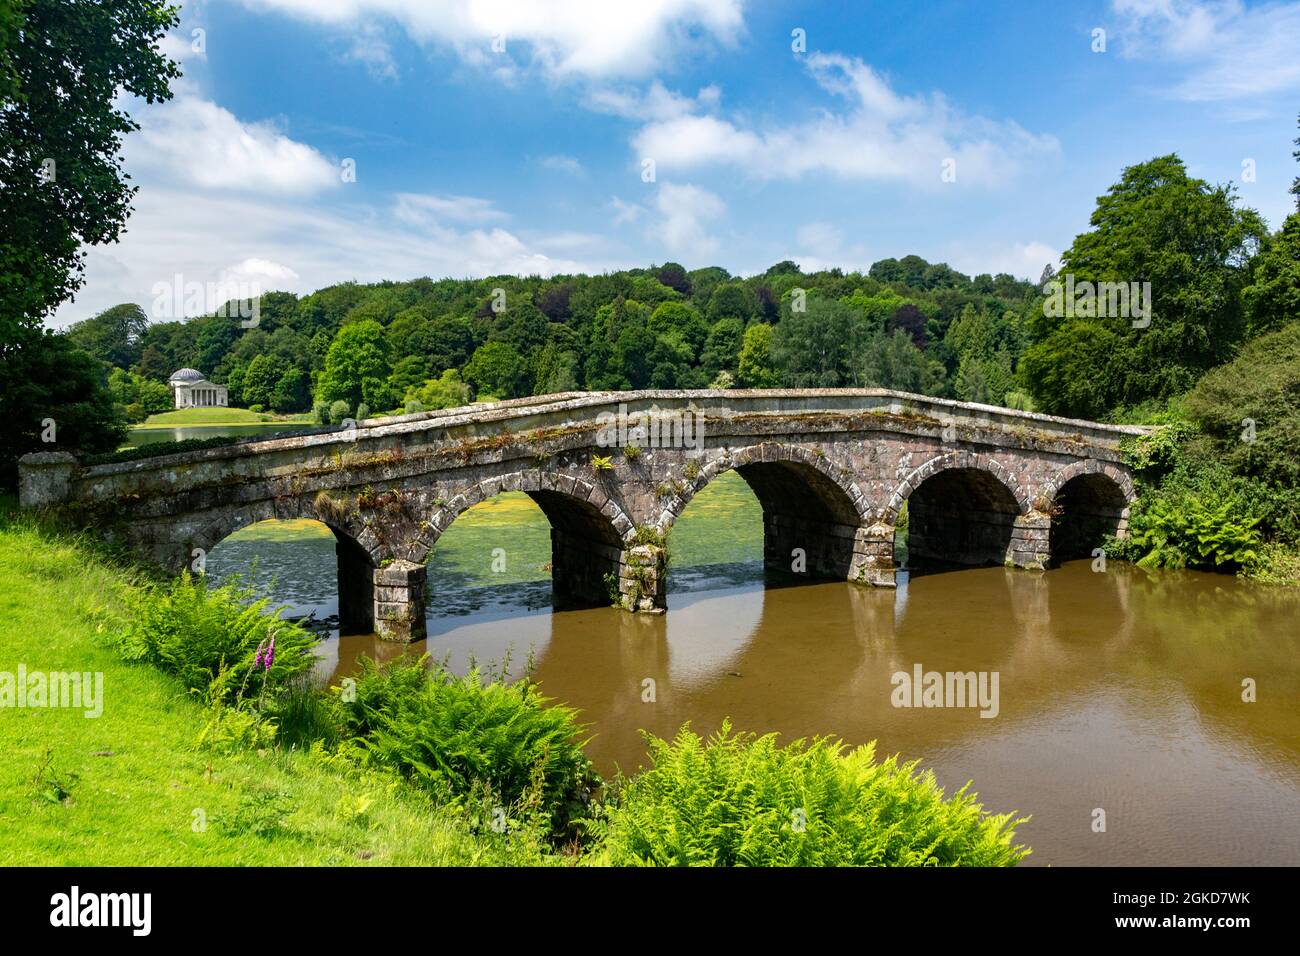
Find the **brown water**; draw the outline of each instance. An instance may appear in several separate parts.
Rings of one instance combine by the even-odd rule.
[[[940,784],[952,790],[971,780],[987,809],[1033,815],[1017,836],[1034,849],[1031,864],[1300,864],[1300,595],[1195,572],[1147,573],[1113,561],[1102,574],[1081,560],[1044,574],[990,567],[914,577],[892,592],[836,583],[765,587],[758,506],[741,481],[722,477],[698,496],[671,534],[670,612],[662,616],[634,616],[610,609],[552,613],[543,564],[549,559],[545,519],[526,498],[503,496],[472,510],[444,535],[431,568],[430,638],[410,650],[448,656],[457,670],[511,653],[517,674],[531,649],[543,691],[580,709],[594,736],[587,750],[603,772],[635,769],[645,758],[641,728],[666,737],[686,721],[708,733],[728,716],[737,728],[794,737],[834,735],[853,745],[876,739],[880,754],[899,753],[934,770]],[[218,578],[259,561],[251,576],[300,611],[333,614],[333,538],[317,524],[268,525],[244,531],[213,552],[208,570]],[[973,707],[894,707],[892,675],[919,665],[926,671],[998,672],[997,716],[984,719]],[[365,637],[332,637],[322,642],[321,678],[353,674],[359,654],[384,658],[409,650]],[[1246,677],[1256,681],[1258,702],[1241,700]],[[506,569],[493,572],[494,548],[505,549]],[[1105,811],[1106,832],[1092,831],[1098,808]]]

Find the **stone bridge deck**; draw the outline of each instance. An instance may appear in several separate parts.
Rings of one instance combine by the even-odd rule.
[[[534,499],[552,524],[553,589],[558,603],[622,603],[631,610],[656,610],[665,607],[664,550],[673,524],[697,492],[724,471],[734,470],[750,484],[763,509],[766,565],[814,577],[893,585],[895,528],[906,503],[909,559],[1045,568],[1054,559],[1088,553],[1107,534],[1124,533],[1134,486],[1119,449],[1121,439],[1147,431],[875,389],[570,393],[381,419],[287,436],[111,464],[83,466],[65,452],[28,455],[19,463],[22,506],[58,508],[123,539],[153,561],[178,570],[194,564],[228,535],[249,523],[272,518],[312,518],[329,525],[338,540],[340,616],[344,633],[371,631],[405,641],[423,634],[424,565],[439,537],[464,510],[505,490],[524,491]]]

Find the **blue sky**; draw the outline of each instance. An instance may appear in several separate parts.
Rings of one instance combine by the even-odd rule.
[[[1066,3],[930,2],[795,3],[784,0],[206,0],[183,5],[182,24],[164,44],[186,72],[167,105],[126,104],[144,128],[127,140],[126,167],[141,190],[121,244],[89,250],[86,288],[54,318],[59,326],[124,300],[150,307],[162,282],[307,292],[338,281],[598,271],[672,261],[748,274],[790,257],[808,268],[864,269],[879,258],[915,253],[971,273],[1005,271],[1034,279],[1086,226],[1094,201],[1129,164],[1176,150],[1196,176],[1233,183],[1275,228],[1294,205],[1288,193],[1300,89],[1300,4],[1195,0],[1104,0]]]

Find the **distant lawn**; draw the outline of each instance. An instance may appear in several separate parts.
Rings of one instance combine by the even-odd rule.
[[[552,863],[560,860],[506,836],[470,834],[466,816],[434,805],[416,789],[334,765],[297,749],[206,753],[195,747],[207,713],[177,680],[150,666],[125,664],[106,640],[122,623],[124,593],[139,586],[140,572],[109,562],[81,541],[45,531],[26,517],[12,515],[12,501],[0,502],[0,670],[102,672],[103,714],[87,718],[80,709],[6,706],[0,711],[0,859],[7,865],[491,865]]]
[[[199,407],[175,410],[150,416],[146,421],[135,427],[142,428],[173,426],[190,427],[210,425],[310,422],[310,413],[279,415],[271,413],[256,413],[246,409],[219,407]]]

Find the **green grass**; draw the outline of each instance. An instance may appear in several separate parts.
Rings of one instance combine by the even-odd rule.
[[[123,663],[107,640],[123,622],[125,596],[138,585],[140,573],[112,561],[86,542],[46,530],[0,504],[0,671],[90,671],[104,674],[103,714],[87,719],[81,710],[5,707],[0,716],[0,858],[10,865],[501,865],[557,862],[536,843],[523,836],[472,835],[465,815],[433,804],[417,791],[378,774],[362,774],[300,750],[249,751],[231,754],[200,752],[195,745],[205,721],[205,709],[175,679],[150,666]]]
[[[270,413],[256,413],[246,409],[223,407],[201,407],[175,410],[149,416],[146,421],[134,427],[141,428],[172,426],[192,427],[210,425],[247,424],[295,422],[309,423],[312,416],[308,413],[277,415]]]

